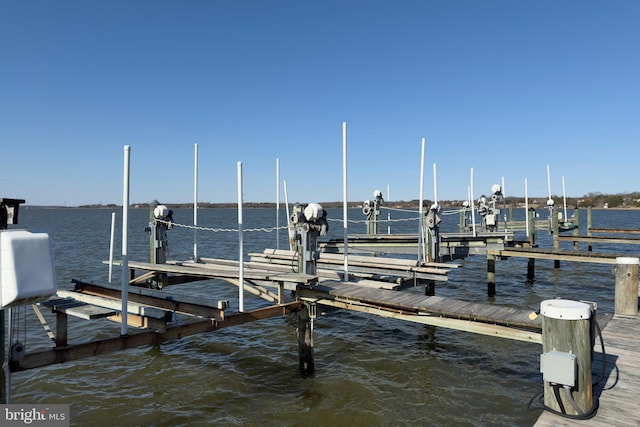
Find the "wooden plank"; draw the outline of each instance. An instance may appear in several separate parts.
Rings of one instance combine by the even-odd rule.
[[[574,251],[552,250],[533,248],[510,248],[508,249],[496,250],[491,249],[487,251],[487,255],[492,255],[504,257],[515,257],[537,259],[568,261],[609,264],[616,264],[616,258],[620,256],[631,256],[628,254],[624,255],[609,253],[581,252]]]
[[[116,312],[113,310],[91,305],[85,302],[79,301],[72,298],[58,298],[54,297],[41,303],[42,305],[52,309],[52,311],[62,313],[87,320],[91,320],[99,318],[103,318],[114,315]]]
[[[300,297],[335,299],[342,301],[352,301],[357,304],[419,313],[429,313],[452,318],[511,326],[525,327],[538,330],[542,327],[539,317],[529,310],[510,307],[506,308],[488,304],[481,304],[458,300],[433,296],[424,296],[413,293],[392,291],[381,289],[371,289],[359,287],[351,283],[332,281],[326,281],[309,290],[300,289],[298,293]]]
[[[640,238],[624,238],[620,237],[598,236],[566,236],[560,235],[557,236],[558,240],[563,241],[585,242],[592,243],[604,243],[627,244],[640,244]]]
[[[80,306],[67,308],[63,308],[61,311],[68,315],[69,315],[87,320],[91,320],[95,319],[108,317],[116,314],[116,310],[111,310],[87,304],[85,304]]]
[[[57,295],[71,298],[90,304],[105,308],[120,311],[122,302],[119,300],[91,295],[88,295],[71,291],[58,290]],[[130,302],[129,303],[127,309],[130,314],[159,319],[171,319],[171,312]]]
[[[640,234],[640,229],[626,229],[604,228],[596,228],[592,227],[587,229],[587,232],[606,233],[612,233],[633,234]]]

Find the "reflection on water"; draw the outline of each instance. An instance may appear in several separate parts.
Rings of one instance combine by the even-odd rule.
[[[542,389],[538,346],[337,310],[318,317],[315,332],[316,373],[305,379],[298,373],[296,326],[290,318],[276,318],[170,342],[158,348],[141,348],[20,373],[13,374],[13,403],[70,403],[74,425],[333,425],[337,426],[402,425],[532,425],[540,414],[526,409],[528,399]],[[486,259],[478,255],[460,262],[464,267],[451,271],[449,282],[436,285],[436,294],[466,300],[538,309],[541,300],[557,297],[597,300],[600,312],[612,311],[614,277],[609,266],[563,262],[560,269],[553,269],[553,262],[536,261],[536,278],[529,283],[526,278],[526,259],[499,260],[496,264],[497,296],[487,299]],[[20,227],[49,232],[53,243],[58,285],[69,289],[71,278],[107,282],[110,232],[111,211],[101,209],[21,209]],[[198,253],[203,257],[238,259],[238,235],[233,232],[198,232]],[[130,210],[129,257],[134,260],[148,261],[147,210]],[[119,326],[104,320],[86,322],[70,318],[71,341],[119,335]],[[177,291],[237,302],[237,289],[216,280],[180,286]],[[593,211],[593,227],[638,228],[638,211]],[[169,231],[169,258],[185,260],[192,256],[194,233],[192,229],[176,227]],[[199,214],[199,225],[211,228],[236,228],[236,210],[204,209]],[[275,226],[275,211],[254,209],[244,211],[244,229]],[[22,333],[28,350],[50,344],[32,312],[28,311],[30,328]],[[276,245],[276,233],[245,232],[245,254]],[[393,233],[416,232],[417,220],[390,223]],[[442,232],[457,231],[458,215],[443,216]],[[174,215],[175,222],[189,224],[193,216],[190,210],[177,209]],[[636,247],[603,247],[593,250],[637,253]],[[342,222],[330,222],[330,235],[342,237]],[[536,238],[541,245],[552,245],[547,232],[539,232]],[[262,306],[262,301],[245,295],[248,308]],[[121,229],[116,229],[115,259],[119,259]],[[391,212],[392,219],[413,218],[413,213]],[[287,248],[286,230],[280,232],[280,248]],[[329,218],[340,220],[341,210],[329,210]],[[352,219],[362,219],[361,210],[351,210]],[[586,212],[581,214],[581,228],[586,228]],[[44,313],[52,326],[55,322],[50,313]],[[115,282],[120,282],[120,271],[115,271]]]

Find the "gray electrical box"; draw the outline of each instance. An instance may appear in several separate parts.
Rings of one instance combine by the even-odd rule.
[[[541,354],[540,363],[540,370],[543,374],[543,380],[551,383],[570,386],[575,386],[577,367],[577,356],[571,353],[556,351],[553,351]]]

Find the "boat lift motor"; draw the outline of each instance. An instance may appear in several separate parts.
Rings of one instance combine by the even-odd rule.
[[[439,215],[442,210],[441,206],[437,203],[433,203],[425,216],[425,222],[428,227],[426,231],[429,251],[429,261],[439,260],[439,226],[441,222],[441,218]]]
[[[498,228],[500,209],[496,206],[503,198],[500,184],[494,184],[491,189],[493,191],[489,201],[483,194],[478,201],[478,212],[482,218],[485,229],[489,231],[496,231]]]
[[[326,218],[327,213],[319,203],[311,203],[303,207],[300,205],[296,205],[293,210],[289,227],[290,235],[294,236],[295,249],[298,254],[298,272],[304,274],[308,274],[312,275],[316,274],[316,267],[315,262],[319,257],[318,244],[317,237],[326,235],[328,231],[328,224]]]
[[[150,235],[150,262],[156,264],[165,264],[167,260],[168,248],[168,238],[166,232],[173,227],[173,211],[166,206],[161,204],[154,200],[150,206],[151,210],[149,226],[145,229]],[[161,274],[160,280],[152,282],[154,287],[161,288],[168,283],[166,274]]]
[[[367,225],[367,234],[378,234],[379,230],[379,223],[378,219],[380,214],[380,205],[384,202],[381,190],[375,190],[373,193],[374,198],[372,201],[368,200],[364,201],[362,211],[366,217]]]
[[[551,222],[554,213],[554,209],[555,203],[554,201],[550,196],[546,203],[547,207],[549,210],[549,221]]]

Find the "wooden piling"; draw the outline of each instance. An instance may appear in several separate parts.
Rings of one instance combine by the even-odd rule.
[[[316,307],[314,303],[305,303],[297,314],[298,326],[297,330],[299,349],[299,366],[301,374],[305,376],[312,374],[314,370],[313,345],[313,321],[315,317],[315,311]]]
[[[425,292],[425,296],[435,296],[435,281],[431,280],[426,280],[426,282],[424,285]]]
[[[615,278],[615,314],[628,315],[634,316],[638,314],[638,275],[640,262],[640,258],[630,257],[616,257]]]
[[[594,400],[592,383],[591,356],[591,308],[590,304],[569,300],[556,299],[543,301],[541,305],[543,354],[541,358],[541,369],[544,381],[544,405],[553,410],[571,416],[583,416],[591,412],[594,408]]]
[[[550,208],[551,220],[551,226],[553,238],[553,248],[558,251],[559,248],[559,228],[558,213],[556,208]],[[554,268],[560,268],[560,260],[556,259],[554,262]]]
[[[491,297],[495,296],[496,292],[495,273],[495,255],[487,253],[487,276],[488,296]]]
[[[527,214],[528,216],[528,227],[527,234],[530,246],[534,248],[535,242],[535,209],[530,209]],[[535,275],[535,259],[529,257],[527,267],[527,279],[532,280]]]

